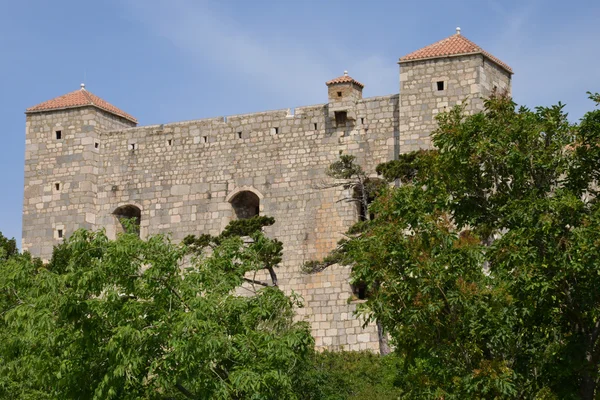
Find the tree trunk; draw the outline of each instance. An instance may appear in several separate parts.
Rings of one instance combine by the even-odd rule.
[[[386,355],[390,353],[390,350],[387,336],[383,329],[383,327],[380,321],[377,321],[376,324],[378,333],[378,337],[380,354],[382,355]]]
[[[594,400],[594,396],[596,383],[594,377],[587,373],[584,377],[580,387],[580,395],[583,400]]]

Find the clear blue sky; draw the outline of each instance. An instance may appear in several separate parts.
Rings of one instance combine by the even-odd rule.
[[[600,0],[479,0],[475,1],[333,0],[164,0],[111,0],[95,1],[73,0],[0,0],[0,118],[3,126],[0,147],[0,169],[2,188],[0,199],[0,232],[20,240],[23,175],[25,108],[76,89],[84,79],[87,89],[138,118],[142,125],[299,106],[326,102],[326,89],[324,82],[348,70],[353,77],[365,84],[364,96],[398,93],[398,57],[453,34],[458,25],[464,35],[511,66],[514,70],[513,95],[518,103],[533,106],[564,102],[574,121],[593,106],[586,98],[586,91],[600,91]]]

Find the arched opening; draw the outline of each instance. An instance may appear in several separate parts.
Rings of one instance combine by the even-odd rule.
[[[136,233],[139,237],[140,233],[141,211],[137,206],[131,205],[126,205],[116,208],[113,214],[117,219],[119,223],[117,228],[117,232],[127,232]]]
[[[369,178],[364,181],[362,185],[356,185],[354,188],[353,199],[357,206],[357,212],[359,221],[373,220],[375,217],[374,213],[369,212],[369,206],[374,200],[377,194],[382,188],[386,184],[384,180],[377,178]]]
[[[254,193],[250,191],[241,191],[234,196],[230,201],[235,213],[237,219],[247,219],[259,215],[260,209],[260,200],[258,196]]]

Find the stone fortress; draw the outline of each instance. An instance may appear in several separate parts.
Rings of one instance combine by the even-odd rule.
[[[43,259],[51,258],[53,247],[78,228],[105,229],[110,238],[123,229],[119,221],[123,217],[138,217],[141,238],[158,233],[170,234],[176,242],[191,234],[219,234],[230,220],[261,214],[272,216],[277,222],[265,232],[284,243],[284,260],[278,271],[280,287],[289,294],[293,290],[303,296],[305,307],[298,310],[298,318],[310,321],[317,348],[358,350],[379,348],[375,325],[363,326],[353,313],[359,300],[351,300],[352,290],[348,281],[349,267],[333,266],[319,273],[307,275],[300,272],[304,261],[321,259],[335,247],[343,232],[358,219],[357,205],[339,200],[350,195],[340,188],[321,189],[317,185],[324,180],[327,167],[342,153],[354,155],[367,172],[375,176],[375,167],[404,153],[430,146],[430,132],[436,128],[435,115],[464,100],[468,100],[467,113],[483,109],[483,99],[496,90],[510,92],[512,69],[464,37],[458,27],[456,34],[400,58],[400,88],[396,94],[367,98],[362,97],[363,85],[346,74],[327,82],[327,103],[296,108],[139,127],[135,118],[94,95],[84,87],[26,110],[26,142],[22,248]]]

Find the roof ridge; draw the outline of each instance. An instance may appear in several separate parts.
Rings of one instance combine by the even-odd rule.
[[[84,88],[86,87],[83,87],[80,89],[91,105],[95,105],[91,96],[91,93],[87,92],[88,91]]]

